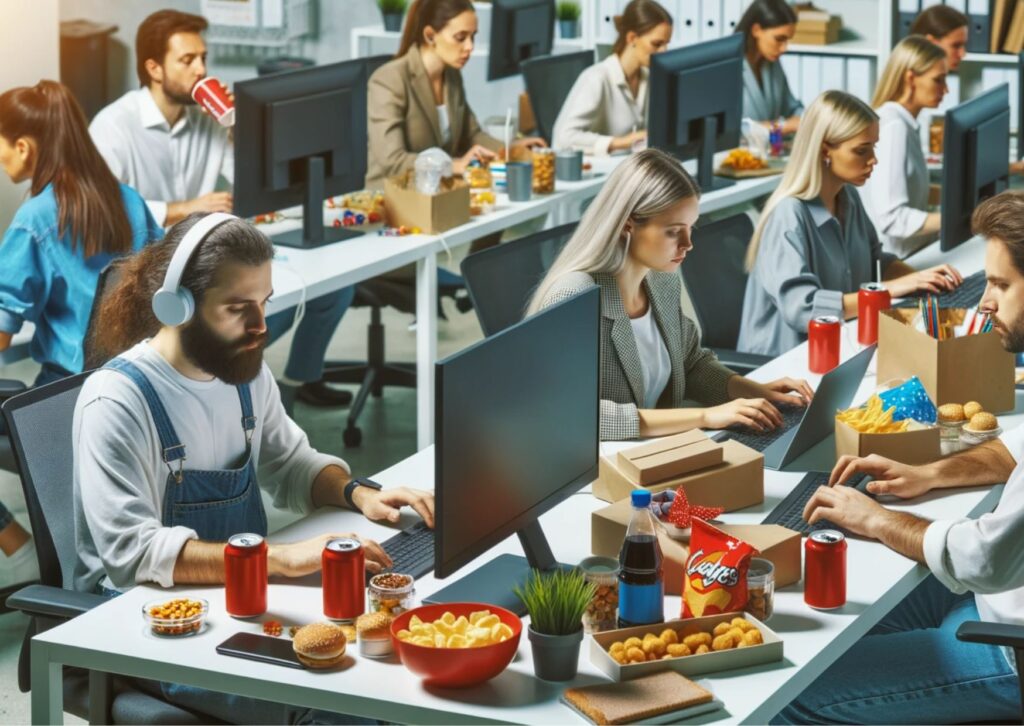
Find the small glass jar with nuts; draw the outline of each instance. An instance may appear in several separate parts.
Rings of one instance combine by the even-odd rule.
[[[532,151],[533,176],[533,193],[540,194],[549,194],[555,191],[555,152],[548,148],[539,148]]]
[[[596,633],[616,629],[617,623],[619,561],[614,558],[595,556],[584,559],[579,566],[586,580],[596,585],[596,594],[584,612],[583,619],[584,633]]]
[[[414,607],[415,592],[414,579],[411,575],[396,573],[380,573],[371,578],[367,591],[367,612],[384,612],[394,617]]]
[[[747,572],[748,600],[745,610],[763,623],[772,617],[774,596],[774,564],[769,560],[761,558],[752,558]]]

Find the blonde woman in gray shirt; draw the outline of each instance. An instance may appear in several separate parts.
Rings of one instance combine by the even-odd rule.
[[[739,375],[719,363],[712,352],[700,347],[697,326],[682,313],[680,267],[692,246],[691,232],[699,213],[699,188],[678,162],[659,150],[645,150],[624,161],[611,175],[532,298],[527,310],[529,315],[597,285],[601,290],[601,352],[600,433],[602,440],[666,435],[695,428],[718,429],[737,424],[768,431],[783,422],[776,403],[804,405],[813,394],[806,381],[785,378],[762,384]],[[698,401],[703,408],[681,408],[687,399]]]
[[[779,185],[766,204],[750,244],[746,262],[749,272],[738,344],[739,350],[777,356],[806,340],[809,320],[820,315],[831,315],[848,320],[857,316],[857,296],[860,285],[876,279],[876,267],[894,299],[919,291],[938,293],[956,288],[963,281],[959,271],[945,264],[919,272],[884,250],[854,188],[865,184],[877,162],[874,149],[879,137],[878,117],[864,101],[842,91],[827,91],[810,105],[794,140],[792,155]]]

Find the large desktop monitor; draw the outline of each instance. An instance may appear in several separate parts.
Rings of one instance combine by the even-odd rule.
[[[698,183],[704,192],[729,186],[734,182],[713,176],[713,156],[715,151],[733,148],[739,144],[742,115],[742,93],[743,34],[732,34],[725,37],[653,55],[651,61],[649,84],[648,145],[670,153],[682,160],[694,158],[698,160]]]
[[[946,111],[944,125],[941,206],[941,250],[948,251],[971,237],[970,219],[974,209],[983,200],[1008,188],[1009,160],[1009,130],[1010,122],[1008,85],[1004,84]]]
[[[488,77],[490,81],[520,74],[520,62],[533,57],[550,55],[553,49],[555,21],[555,0],[491,0],[491,32],[489,54]]]
[[[434,576],[448,577],[513,534],[517,534],[527,557],[503,554],[426,599],[430,602],[485,602],[523,613],[524,609],[512,589],[524,580],[531,568],[550,571],[558,566],[537,519],[596,478],[599,440],[599,290],[594,288],[504,330],[436,364],[435,475],[436,515]]]
[[[303,229],[274,236],[273,241],[280,245],[311,248],[359,235],[343,228],[325,227],[323,219],[323,203],[326,198],[363,188],[367,167],[367,64],[361,59],[276,74],[236,83],[234,212],[243,217],[275,211],[298,204],[303,206]]]

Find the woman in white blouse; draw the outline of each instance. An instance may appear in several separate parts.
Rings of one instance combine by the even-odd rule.
[[[612,54],[580,75],[565,101],[554,126],[552,142],[555,148],[571,148],[601,156],[617,151],[628,151],[646,138],[648,70],[651,56],[666,49],[672,34],[672,17],[656,0],[632,0],[615,20],[618,35]]]
[[[884,250],[903,258],[934,240],[940,229],[940,213],[928,211],[930,194],[929,175],[922,147],[917,117],[923,108],[937,108],[946,93],[947,59],[943,49],[922,36],[910,35],[894,48],[878,84],[872,103],[879,117],[878,163],[873,174],[859,190]]]

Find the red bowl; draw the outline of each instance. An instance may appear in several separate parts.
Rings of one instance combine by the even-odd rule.
[[[502,672],[512,660],[517,652],[522,630],[522,622],[518,616],[507,610],[494,605],[479,603],[452,603],[446,604],[426,605],[404,612],[392,622],[391,631],[394,647],[404,665],[413,673],[423,678],[425,685],[454,688],[468,687],[487,681]],[[454,614],[456,618],[463,615],[468,618],[472,611],[488,610],[511,628],[514,633],[511,638],[496,644],[471,648],[436,648],[417,645],[399,640],[396,634],[403,629],[407,629],[412,616],[417,616],[425,623],[432,622],[442,617],[446,611]]]

